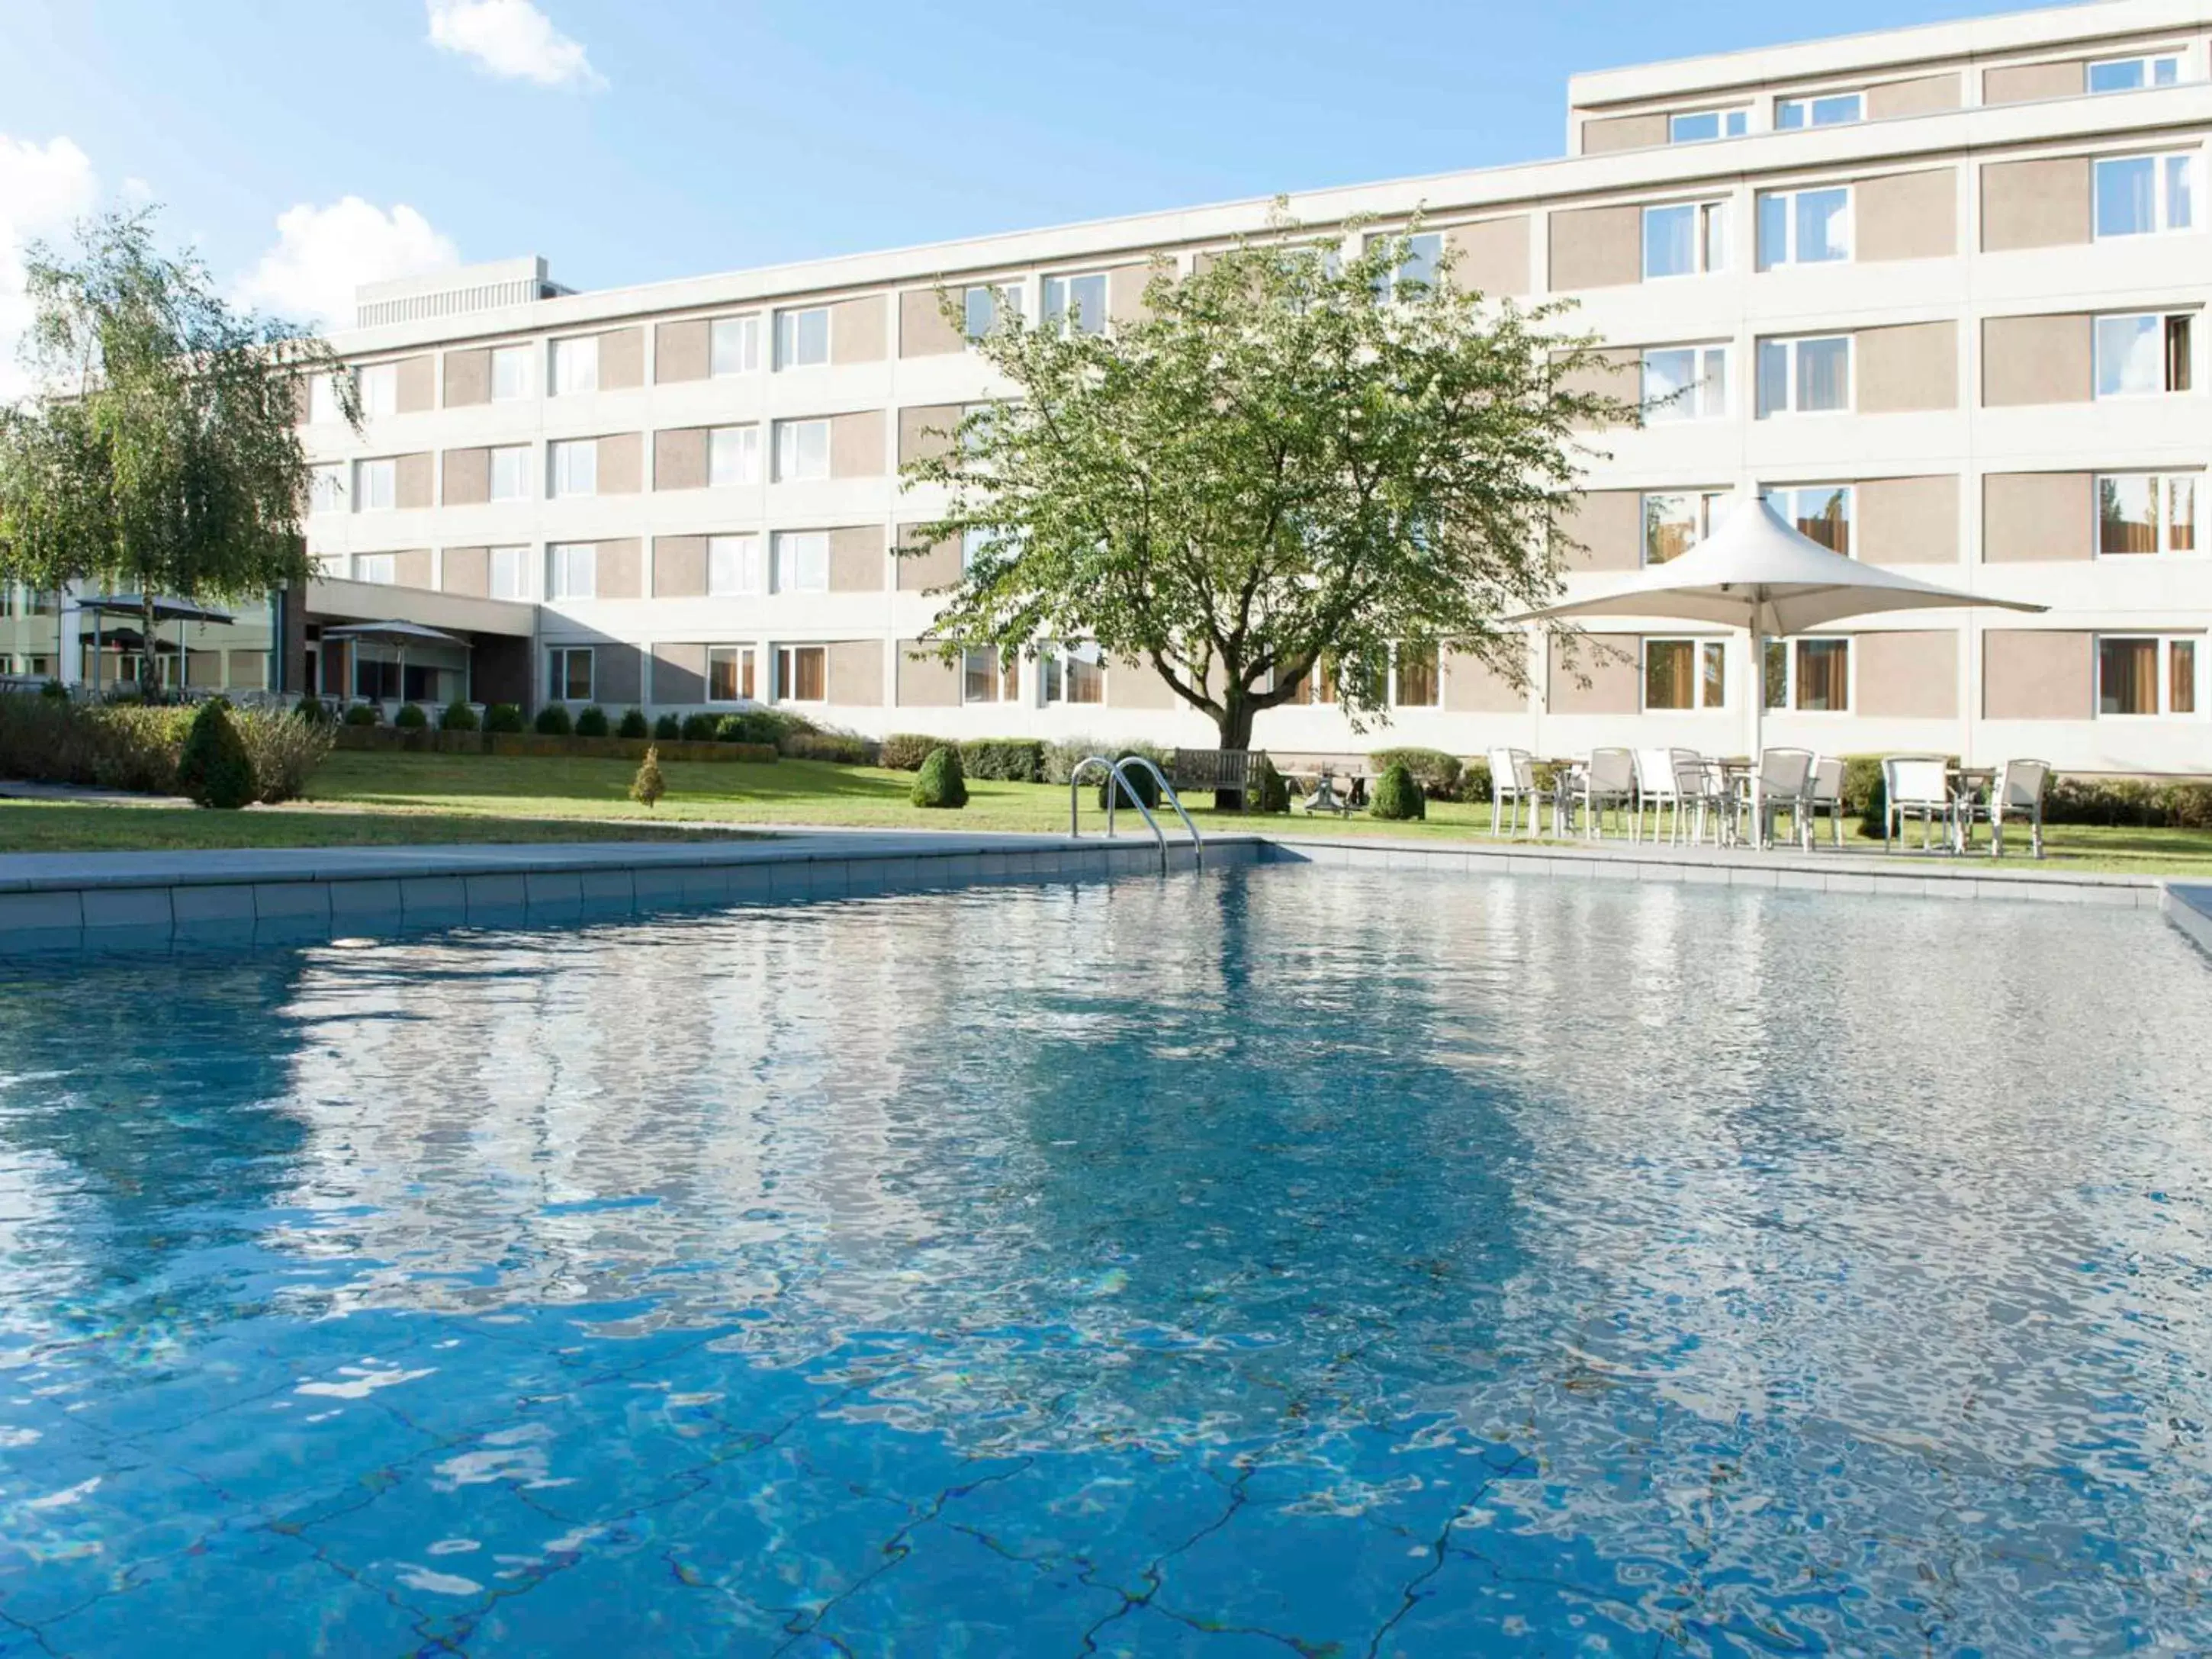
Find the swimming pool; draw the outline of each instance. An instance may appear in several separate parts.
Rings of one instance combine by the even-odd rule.
[[[772,907],[565,931],[0,968],[0,1653],[1369,1654],[2179,1651],[2212,1644],[2205,1532],[2212,1511],[2210,967],[2142,913],[1277,867],[1212,875]]]

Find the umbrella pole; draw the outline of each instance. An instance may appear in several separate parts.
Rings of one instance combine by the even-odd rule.
[[[1751,661],[1750,686],[1750,731],[1749,759],[1751,769],[1748,787],[1754,845],[1763,845],[1761,804],[1761,757],[1765,697],[1765,633],[1755,619],[1750,631]]]

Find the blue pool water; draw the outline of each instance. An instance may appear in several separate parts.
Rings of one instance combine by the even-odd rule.
[[[766,908],[587,929],[0,969],[0,1655],[804,1654],[808,1655],[2105,1654],[2212,1649],[2211,967],[2146,915],[1577,884],[1491,882],[1274,867],[1238,874]]]

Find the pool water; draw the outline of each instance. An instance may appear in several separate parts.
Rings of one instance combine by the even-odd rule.
[[[0,1654],[743,1654],[843,1655],[2097,1654],[2212,1650],[2211,966],[2147,914],[1274,867],[1219,875],[779,906],[586,928],[0,968]]]

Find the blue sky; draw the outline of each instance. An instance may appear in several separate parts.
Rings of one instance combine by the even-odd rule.
[[[1948,0],[1806,0],[1789,8],[1733,0],[1507,5],[1288,0],[1243,6],[1136,0],[1109,7],[823,0],[788,6],[661,0],[7,0],[0,5],[0,331],[5,331],[10,240],[51,231],[89,200],[162,202],[168,234],[196,240],[221,279],[252,298],[298,313],[353,278],[455,255],[473,260],[540,251],[569,284],[598,287],[1020,227],[1552,155],[1562,149],[1565,81],[1571,71],[1975,14],[1993,7]]]

